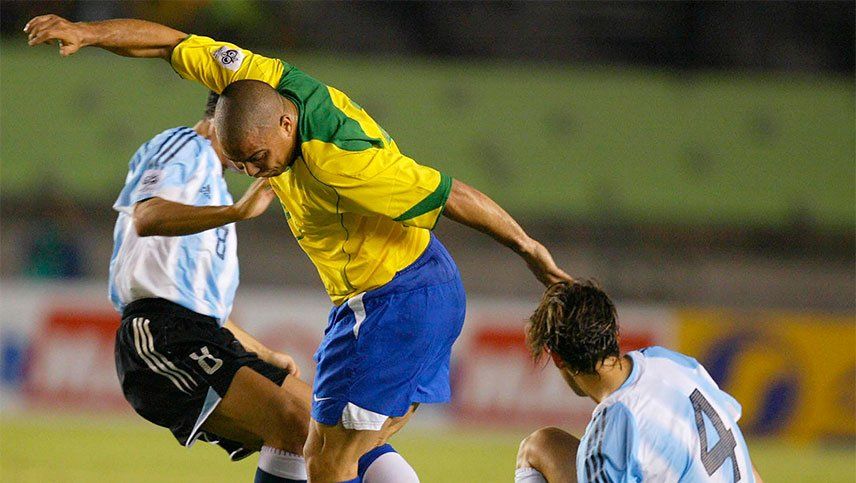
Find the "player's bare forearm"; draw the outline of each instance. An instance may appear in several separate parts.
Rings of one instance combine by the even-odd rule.
[[[261,215],[276,196],[267,179],[262,178],[255,181],[235,204],[226,206],[192,206],[166,200],[157,196],[136,204],[133,215],[135,227],[139,236],[182,236],[198,233],[230,223],[250,219]]]
[[[523,229],[507,212],[488,196],[458,180],[453,180],[452,188],[443,214],[455,221],[487,234],[516,252],[526,261],[530,269],[543,284],[548,285],[564,280],[571,280],[570,276],[556,266],[548,250],[537,241],[530,237]]]
[[[85,39],[86,45],[97,46],[111,51],[120,55],[132,57],[157,57],[168,59],[174,47],[188,36],[185,33],[157,23],[134,19],[116,19],[97,22],[85,23],[87,36]]]
[[[260,359],[268,363],[286,370],[295,377],[300,377],[300,368],[291,356],[270,349],[234,323],[230,318],[223,326],[229,330],[247,351],[256,353]]]
[[[58,41],[60,45],[60,53],[65,56],[73,54],[82,47],[91,46],[100,47],[123,56],[136,57],[160,57],[168,60],[174,47],[186,37],[185,33],[160,24],[136,19],[116,19],[94,22],[72,22],[55,15],[44,15],[33,18],[23,29],[29,36],[29,46]]]
[[[256,353],[260,359],[267,361],[270,357],[272,351],[237,325],[230,319],[223,326],[229,330],[247,351]]]
[[[501,207],[489,197],[472,187],[456,179],[452,183],[452,188],[443,213],[448,218],[489,235],[501,243],[518,253],[522,253],[530,249],[534,240],[530,238],[518,223]]]
[[[139,236],[181,236],[194,234],[242,220],[241,214],[234,205],[224,206],[194,206],[178,203],[155,197],[136,204],[133,213],[134,226]]]

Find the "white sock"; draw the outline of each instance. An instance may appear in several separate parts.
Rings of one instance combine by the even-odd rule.
[[[274,476],[296,480],[307,480],[307,476],[305,459],[301,456],[278,449],[267,446],[262,446],[258,462],[258,468]]]
[[[409,464],[401,455],[394,451],[383,454],[373,461],[367,468],[363,478],[363,483],[419,483],[419,479],[412,467]]]
[[[517,469],[515,473],[515,483],[547,483],[547,481],[539,471],[534,468],[530,467],[523,467]]]

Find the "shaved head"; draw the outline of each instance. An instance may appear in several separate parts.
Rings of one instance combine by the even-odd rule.
[[[215,125],[219,136],[224,145],[233,145],[248,134],[256,130],[275,127],[279,124],[279,119],[283,112],[282,97],[271,87],[266,83],[255,80],[240,80],[228,85],[221,94],[215,110]]]
[[[241,80],[229,84],[220,95],[214,115],[214,125],[225,156],[239,169],[254,177],[270,177],[279,175],[292,163],[296,155],[298,109],[292,102],[281,95],[267,83],[255,80]]]

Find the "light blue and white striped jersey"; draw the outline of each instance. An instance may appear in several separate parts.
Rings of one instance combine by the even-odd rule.
[[[208,140],[187,126],[164,131],[140,147],[131,159],[125,185],[113,207],[119,213],[114,231],[114,244],[109,273],[109,296],[115,308],[121,312],[127,304],[138,299],[157,297],[171,301],[195,312],[217,318],[222,325],[230,314],[239,277],[236,247],[237,241],[234,223],[192,235],[169,237],[161,236],[139,237],[134,227],[132,215],[135,203],[154,197],[193,206],[216,206],[231,205],[233,201],[224,180],[221,162]]]
[[[596,407],[578,450],[576,464],[579,482],[755,482],[746,444],[737,424],[742,410],[738,402],[720,389],[707,372],[695,359],[660,347],[651,347],[628,353],[633,362],[632,372],[625,383]]]

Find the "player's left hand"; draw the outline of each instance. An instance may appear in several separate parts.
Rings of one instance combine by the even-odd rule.
[[[267,362],[273,365],[281,368],[287,370],[289,374],[298,378],[300,377],[300,370],[298,365],[292,357],[286,354],[278,352],[271,352],[270,358]]]
[[[28,44],[32,46],[45,43],[48,44],[58,41],[60,48],[60,54],[64,56],[70,55],[76,52],[85,45],[84,41],[86,30],[85,24],[72,22],[56,15],[49,14],[36,17],[30,20],[24,28],[24,32],[28,34]]]
[[[572,281],[573,278],[557,266],[548,250],[537,241],[531,239],[531,245],[521,253],[529,268],[542,284],[543,283],[546,287],[561,281]]]

